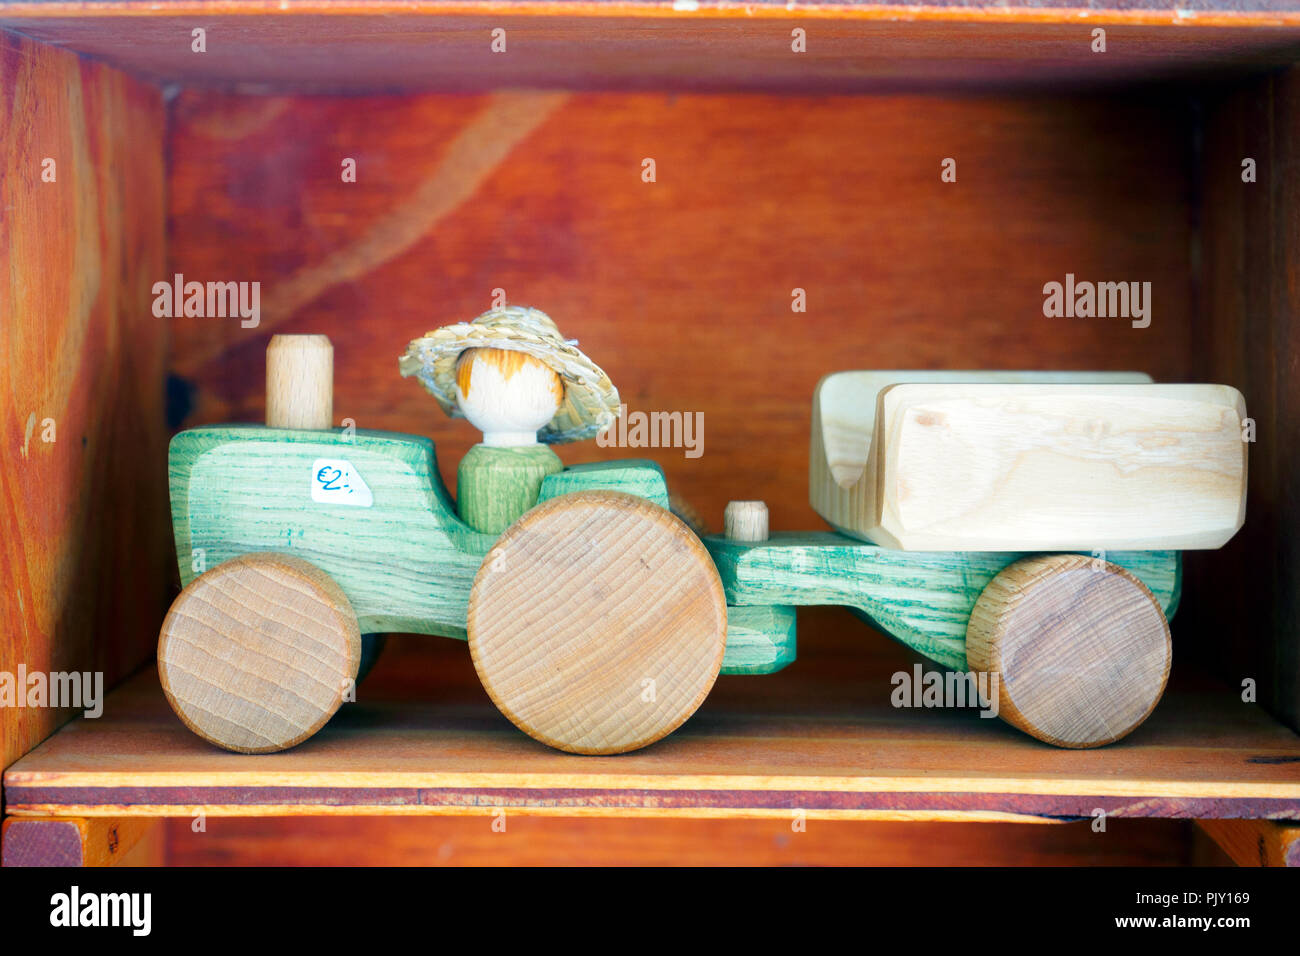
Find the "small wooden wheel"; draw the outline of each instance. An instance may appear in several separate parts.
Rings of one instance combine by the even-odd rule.
[[[158,650],[158,666],[163,690],[180,719],[199,736],[226,749],[246,753],[276,752],[293,746],[314,735],[338,709],[357,675],[362,645],[357,619],[343,592],[328,575],[302,559],[282,554],[261,553],[242,556],[215,567],[190,583],[175,600],[162,625]]]
[[[707,550],[683,522],[665,509],[634,495],[608,491],[570,493],[536,506],[507,530],[485,558],[474,583],[468,607],[469,646],[479,678],[497,707],[520,729],[548,745],[574,753],[609,754],[630,751],[657,741],[679,727],[702,703],[719,673],[725,647],[727,610],[721,582]]]
[[[1025,558],[1002,570],[981,593],[968,624],[966,653],[971,669],[997,675],[999,716],[1036,738],[1061,747],[1088,748],[1115,742],[1143,723],[1163,694],[1171,662],[1171,642],[1167,621],[1156,599],[1142,582],[1118,566],[1085,556],[1059,554]]]

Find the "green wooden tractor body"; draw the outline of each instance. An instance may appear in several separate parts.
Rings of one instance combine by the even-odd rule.
[[[425,437],[373,431],[274,429],[256,425],[223,425],[187,430],[175,436],[170,445],[169,474],[173,524],[183,587],[205,570],[244,554],[273,551],[298,556],[330,575],[348,597],[363,633],[422,633],[465,639],[468,600],[475,576],[497,536],[478,533],[460,520],[437,468],[435,444]],[[794,658],[794,610],[767,604],[730,608],[724,674],[771,673]],[[543,481],[540,502],[575,491],[601,489],[636,494],[667,508],[667,487],[660,466],[648,460],[575,465]],[[313,500],[313,487],[320,489],[322,467],[361,477],[365,495],[354,480],[351,493],[368,504],[347,504],[346,478],[336,479],[337,501]],[[346,468],[333,468],[327,463],[346,463]]]

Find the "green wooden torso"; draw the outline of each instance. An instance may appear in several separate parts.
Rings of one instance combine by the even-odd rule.
[[[537,503],[543,479],[563,470],[563,464],[557,455],[546,445],[499,447],[477,444],[470,449],[459,464],[457,479],[457,508],[460,519],[480,533],[498,535]]]

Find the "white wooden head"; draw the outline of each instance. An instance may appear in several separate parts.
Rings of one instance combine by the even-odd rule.
[[[484,444],[491,446],[524,446],[537,444],[537,431],[552,420],[563,400],[564,388],[559,375],[545,363],[523,352],[491,348],[468,349],[459,356],[456,366],[456,386],[458,405],[463,415],[484,434]]]

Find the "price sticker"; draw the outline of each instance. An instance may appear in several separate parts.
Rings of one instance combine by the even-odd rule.
[[[316,459],[312,466],[310,486],[312,499],[315,503],[348,505],[359,507],[372,507],[373,497],[370,489],[349,461],[341,459]]]

